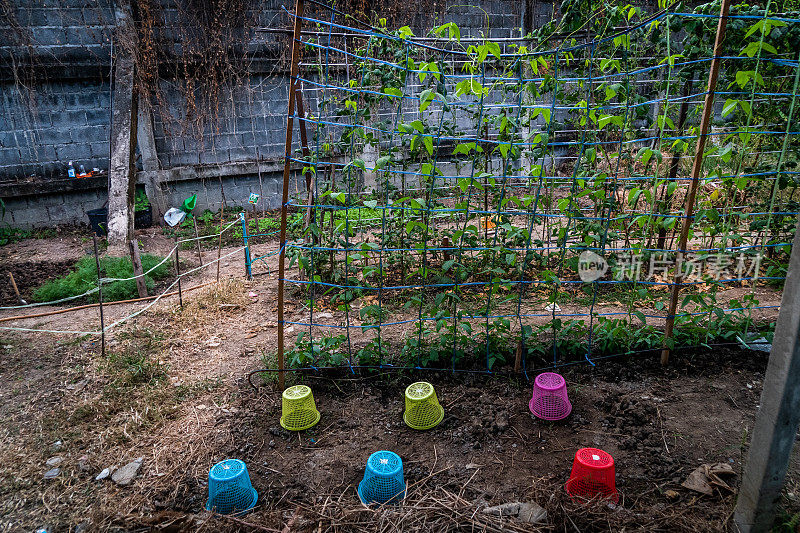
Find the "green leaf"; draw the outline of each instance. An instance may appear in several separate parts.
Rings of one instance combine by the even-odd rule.
[[[403,97],[403,93],[400,89],[388,87],[383,89],[383,92],[386,94],[397,97]]]
[[[362,203],[365,205],[365,206],[371,209],[375,209],[378,204],[378,201],[376,200],[367,200]]]
[[[432,137],[428,136],[424,136],[423,140],[425,147],[430,155],[432,155],[433,151],[433,142]]]
[[[461,143],[457,145],[453,151],[453,155],[460,154],[468,155],[476,146],[476,142],[471,142],[469,143]]]
[[[728,98],[725,102],[723,106],[722,112],[722,116],[724,117],[733,112],[736,108],[740,101]]]
[[[485,45],[489,52],[490,53],[495,56],[498,60],[501,59],[501,52],[500,47],[497,43],[489,41],[485,43]]]
[[[501,153],[503,158],[506,158],[509,150],[511,148],[511,144],[509,143],[502,143],[498,145],[498,148]]]
[[[387,166],[391,160],[391,156],[384,156],[379,158],[376,162],[375,167],[376,170]]]
[[[420,112],[425,111],[430,105],[435,96],[435,92],[431,89],[425,89],[420,95],[420,103],[419,108]]]

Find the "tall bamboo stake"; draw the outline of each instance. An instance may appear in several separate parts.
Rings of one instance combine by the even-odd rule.
[[[688,234],[694,219],[694,208],[703,160],[703,155],[714,105],[714,93],[717,82],[721,60],[720,56],[722,44],[724,39],[730,5],[730,0],[722,0],[714,48],[714,54],[711,63],[707,90],[700,124],[696,150],[691,173],[691,181],[685,205],[685,213],[681,228],[676,260],[674,280],[671,289],[670,302],[665,324],[665,331],[661,355],[661,365],[668,364],[671,349],[669,345],[672,338],[678,299],[683,277],[683,263],[688,241]]]
[[[285,147],[285,154],[282,196],[279,259],[278,299],[277,309],[278,317],[278,343],[277,350],[279,374],[279,388],[283,389],[285,385],[284,371],[284,297],[285,255],[287,218],[287,210],[290,174],[290,160],[292,153],[293,129],[293,115],[295,108],[296,93],[294,89],[299,71],[299,59],[301,44],[301,34],[302,18],[304,10],[304,0],[296,0],[290,76]]]

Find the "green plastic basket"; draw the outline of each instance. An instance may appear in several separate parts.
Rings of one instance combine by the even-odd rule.
[[[321,416],[315,405],[313,394],[310,388],[304,385],[296,385],[286,389],[282,395],[282,415],[280,419],[280,423],[283,428],[292,431],[300,431],[308,429],[316,425],[319,421]]]
[[[413,429],[422,430],[430,429],[437,426],[442,420],[444,416],[444,409],[439,403],[438,399],[433,386],[427,382],[417,382],[408,386],[405,391],[405,411],[403,417],[406,424]]]

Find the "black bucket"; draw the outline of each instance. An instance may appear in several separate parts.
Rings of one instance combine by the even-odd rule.
[[[134,216],[134,228],[148,228],[152,226],[152,208],[149,204],[146,209],[135,211]]]
[[[86,214],[89,220],[90,225],[97,236],[105,236],[107,232],[107,217],[108,213],[106,208],[96,209],[87,211]]]
[[[108,213],[107,208],[101,208],[92,210],[86,212],[91,227],[97,236],[104,236],[107,234],[107,221]],[[152,226],[152,207],[148,206],[146,209],[134,212],[134,228],[146,228]]]

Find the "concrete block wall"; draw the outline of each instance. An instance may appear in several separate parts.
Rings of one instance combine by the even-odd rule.
[[[285,146],[286,112],[288,108],[288,84],[285,76],[273,76],[254,74],[250,77],[250,85],[223,94],[219,116],[206,122],[202,135],[181,131],[184,126],[180,111],[185,108],[177,91],[169,90],[168,95],[169,109],[155,108],[154,113],[154,133],[157,151],[162,167],[169,168],[191,165],[207,165],[241,161],[272,160],[282,158]],[[295,131],[296,142],[300,141]]]
[[[80,191],[73,191],[56,194],[52,194],[33,196],[18,196],[4,199],[6,206],[6,215],[3,222],[15,227],[26,229],[52,227],[61,224],[88,224],[87,211],[102,207],[106,200],[107,192],[101,189]]]
[[[75,165],[83,164],[87,170],[96,167],[104,169],[108,168],[109,139],[110,97],[108,84],[97,81],[83,80],[73,80],[50,84],[40,87],[30,97],[13,84],[0,84],[0,100],[3,110],[0,122],[0,179],[33,175],[47,177],[66,177],[67,162],[72,159]]]
[[[43,0],[33,3],[22,0],[10,0],[18,25],[30,29],[29,34],[0,43],[0,65],[6,65],[9,54],[25,58],[32,51],[31,64],[39,65],[32,95],[20,90],[7,66],[0,67],[0,182],[18,180],[34,174],[45,179],[64,177],[68,161],[104,169],[108,168],[109,130],[111,104],[108,77],[114,19],[113,4],[99,0]],[[167,109],[153,109],[153,120],[156,149],[162,170],[179,167],[208,166],[250,161],[278,161],[283,157],[288,90],[284,59],[288,56],[289,36],[279,33],[254,32],[248,48],[253,57],[248,85],[222,95],[218,118],[207,124],[202,136],[183,131],[168,117],[186,108],[175,88],[165,90]],[[524,2],[517,0],[483,0],[472,6],[456,0],[435,0],[431,3],[418,1],[405,4],[396,25],[409,25],[421,36],[436,25],[452,20],[461,27],[463,36],[486,34],[493,38],[518,35]],[[200,208],[217,209],[223,204],[222,189],[226,205],[244,205],[251,191],[261,194],[266,208],[280,208],[280,175],[261,175],[239,175],[223,176],[221,188],[218,179],[179,181],[165,184],[168,202],[175,205],[196,191]],[[23,228],[85,221],[85,211],[102,206],[106,199],[103,189],[44,195],[4,198],[7,210],[5,221]],[[293,11],[293,0],[260,0],[252,11],[257,26],[288,29],[290,19],[285,10]],[[183,16],[171,0],[161,0],[165,22],[164,37],[180,41],[180,33],[173,30]],[[305,92],[306,110],[313,113],[316,106],[314,91]],[[312,4],[306,7],[311,16],[324,12]],[[13,29],[0,21],[0,32],[10,35]],[[291,192],[304,189],[294,179]],[[295,146],[299,146],[298,133],[295,129]],[[172,87],[175,80],[164,82]]]

